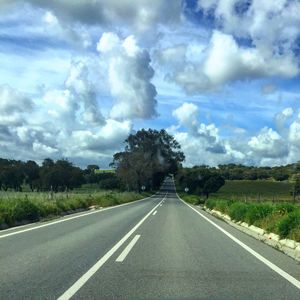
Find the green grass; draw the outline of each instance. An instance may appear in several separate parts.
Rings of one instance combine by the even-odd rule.
[[[180,197],[180,198],[189,203],[194,204],[192,205],[204,204],[205,201],[199,196],[185,193],[186,192],[178,192],[178,194]]]
[[[289,203],[274,204],[270,203],[249,203],[212,199],[206,200],[206,208],[218,210],[229,215],[234,221],[244,221],[251,225],[255,225],[264,229],[268,232],[273,232],[279,234],[281,238],[289,238],[300,242],[300,205],[293,205]]]
[[[251,180],[234,180],[230,181],[226,181],[225,185],[216,193],[211,195],[211,197],[218,199],[238,200],[243,201],[245,200],[250,201],[258,201],[256,200],[265,201],[292,201],[293,199],[291,192],[292,188],[292,184],[287,182],[279,182],[263,180],[249,181]]]
[[[133,201],[149,196],[152,193],[142,193],[142,194],[130,192],[103,191],[85,192],[81,190],[80,192],[66,193],[49,193],[13,192],[0,192],[0,229],[37,221],[75,212],[81,210],[85,210],[91,206],[104,207],[116,205]]]

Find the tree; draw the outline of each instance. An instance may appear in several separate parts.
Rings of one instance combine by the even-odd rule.
[[[30,186],[31,191],[33,191],[36,184],[40,177],[39,174],[39,167],[35,161],[29,160],[24,164],[24,168],[25,182],[26,183]]]
[[[12,189],[16,191],[21,191],[22,189],[21,187],[24,180],[23,164],[21,161],[2,159],[0,159],[0,187],[5,190]]]
[[[125,140],[125,151],[114,154],[112,165],[116,169],[116,173],[125,187],[129,190],[135,190],[140,191],[142,185],[144,185],[150,189],[157,188],[168,173],[175,173],[185,157],[178,142],[164,130],[159,131],[150,129],[146,130],[142,129],[131,135]]]
[[[55,162],[50,159],[45,159],[42,166],[40,172],[41,184],[43,190],[52,190],[56,192],[63,191],[75,188],[80,186],[84,181],[83,171],[79,168],[72,165],[72,163],[66,160],[58,160]]]
[[[215,174],[208,178],[208,179],[205,183],[203,187],[203,192],[205,195],[207,199],[211,193],[214,193],[218,191],[225,183],[225,181],[223,177],[219,175]]]
[[[210,194],[218,191],[225,183],[223,176],[219,175],[216,170],[212,170],[207,166],[196,166],[192,168],[185,168],[180,170],[176,177],[177,182],[183,191],[186,187],[189,189],[189,193],[197,194],[200,195],[204,195],[208,198]]]

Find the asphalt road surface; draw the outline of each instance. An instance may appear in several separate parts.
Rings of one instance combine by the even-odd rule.
[[[147,199],[112,208],[69,216],[47,223],[33,224],[0,232],[0,299],[131,299],[273,299],[300,299],[300,264],[276,250],[244,234],[197,208],[187,205],[177,197],[172,179],[168,178],[159,193]]]

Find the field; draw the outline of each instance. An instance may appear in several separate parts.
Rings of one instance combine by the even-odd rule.
[[[99,190],[95,186],[87,185],[82,188],[75,190],[70,193],[57,193],[43,192],[39,193],[35,192],[14,192],[10,191],[6,192],[0,191],[0,229],[42,220],[44,220],[62,215],[68,214],[87,209],[92,206],[99,207],[105,207],[129,202],[144,198],[150,195],[150,193],[120,192],[115,191]]]
[[[212,198],[221,199],[245,201],[270,201],[274,202],[289,201],[287,202],[293,201],[293,197],[291,192],[293,187],[291,183],[285,182],[279,182],[263,180],[250,181],[250,180],[234,180],[230,181],[226,181],[225,185],[216,193],[211,195]]]

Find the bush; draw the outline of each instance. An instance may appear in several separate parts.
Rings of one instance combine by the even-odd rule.
[[[39,204],[39,213],[41,217],[53,216],[54,215],[59,215],[60,211],[61,212],[55,202],[51,201],[41,201]]]
[[[220,200],[216,202],[215,206],[216,210],[218,210],[222,212],[223,213],[228,213],[229,208],[230,204],[229,201],[224,200]]]
[[[260,220],[271,214],[273,212],[274,208],[272,205],[266,204],[249,204],[248,207],[245,217],[245,221],[250,224],[250,225],[255,223],[255,222]]]
[[[4,217],[0,212],[0,227],[1,229],[1,225],[5,223],[5,221]]]
[[[248,210],[248,205],[244,203],[238,202],[234,203],[229,207],[229,215],[231,218],[232,219],[238,221],[244,221],[245,219],[246,214]]]
[[[206,207],[211,210],[214,208],[215,208],[216,204],[217,201],[212,199],[208,199],[205,203]]]
[[[282,203],[284,204],[277,204],[275,207],[275,211],[281,215],[285,215],[286,214],[294,211],[295,209],[295,205],[287,203]]]
[[[295,229],[300,230],[300,211],[298,210],[299,211],[295,211],[287,215],[280,220],[278,224],[278,232],[281,238],[286,238],[289,234],[291,231],[295,231]]]
[[[12,216],[13,222],[16,221],[24,221],[26,220],[31,221],[35,221],[39,220],[39,210],[38,206],[26,198],[25,200],[20,200],[16,202],[16,204],[13,209]]]

